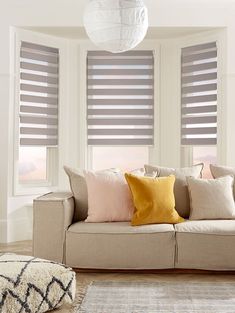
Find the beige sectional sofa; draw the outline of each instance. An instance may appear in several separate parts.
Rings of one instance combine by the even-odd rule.
[[[69,193],[52,193],[39,197],[34,202],[33,252],[35,256],[64,263],[75,268],[90,269],[170,269],[175,268],[217,270],[235,270],[235,220],[220,220],[186,221],[177,225],[165,224],[157,224],[133,227],[128,223],[124,222],[102,223],[87,223],[83,221],[74,222],[74,197]]]

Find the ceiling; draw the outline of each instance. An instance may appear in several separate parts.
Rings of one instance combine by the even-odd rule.
[[[179,37],[195,34],[196,33],[208,31],[214,29],[210,27],[149,27],[146,39],[163,39]],[[28,27],[27,29],[38,32],[59,37],[71,39],[88,39],[84,28],[82,27]]]

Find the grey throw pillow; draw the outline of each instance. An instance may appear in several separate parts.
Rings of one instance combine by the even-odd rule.
[[[201,164],[194,165],[190,167],[178,168],[171,168],[158,166],[146,165],[144,166],[147,174],[152,174],[150,173],[156,172],[158,177],[163,177],[173,175],[176,177],[174,188],[175,201],[176,203],[175,207],[180,216],[185,217],[183,218],[188,218],[190,213],[190,202],[188,189],[186,177],[190,176],[195,178],[199,178],[202,176],[202,172],[204,164],[200,163]]]

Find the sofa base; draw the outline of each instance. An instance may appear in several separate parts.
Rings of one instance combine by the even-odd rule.
[[[70,193],[51,193],[38,198],[34,202],[33,256],[64,263],[81,271],[105,272],[109,271],[113,272],[164,273],[213,273],[235,273],[235,220],[210,220],[186,221],[175,225],[169,224],[155,224],[132,227],[129,222],[95,223],[78,222],[73,224],[74,206],[74,199]]]

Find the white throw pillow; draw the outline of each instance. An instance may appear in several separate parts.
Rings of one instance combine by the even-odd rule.
[[[233,177],[229,176],[225,176],[217,179],[196,179],[192,177],[187,177],[187,180],[190,198],[190,220],[215,219],[233,219],[235,216],[235,205],[233,197]]]
[[[157,172],[155,171],[154,170],[148,173],[146,172],[145,168],[140,168],[132,170],[128,173],[138,176],[143,177],[151,177],[156,178],[157,176]]]

